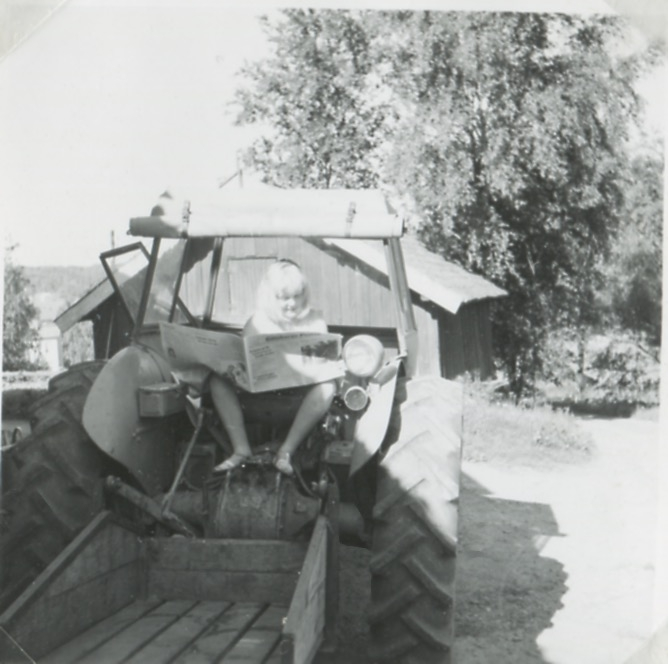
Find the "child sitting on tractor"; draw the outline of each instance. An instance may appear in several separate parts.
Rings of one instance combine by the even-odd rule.
[[[275,262],[268,269],[258,289],[258,309],[244,325],[243,335],[268,334],[287,332],[327,332],[327,326],[320,312],[309,307],[309,285],[300,267],[294,261],[283,259]],[[279,471],[287,475],[293,475],[292,457],[300,444],[329,409],[336,391],[336,381],[328,381],[310,386],[285,437],[276,454],[274,464]],[[232,444],[234,453],[215,468],[213,472],[223,472],[231,470],[243,464],[252,454],[243,418],[243,414],[235,387],[227,377],[215,374],[210,379],[210,386],[213,403]]]

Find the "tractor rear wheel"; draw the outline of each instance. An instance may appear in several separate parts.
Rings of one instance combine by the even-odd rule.
[[[71,368],[51,378],[48,383],[48,392],[34,403],[30,409],[29,413],[32,431],[37,428],[52,415],[54,408],[59,409],[65,404],[79,422],[81,421],[83,405],[88,394],[96,378],[105,364],[104,360],[94,360],[77,364]]]
[[[6,606],[38,575],[90,520],[101,509],[103,502],[101,477],[108,471],[112,462],[91,442],[81,423],[82,410],[88,391],[105,362],[89,362],[73,367],[50,382],[49,393],[34,404],[31,415],[32,433],[3,453],[3,464],[9,464],[11,479],[8,490],[3,491],[0,519],[1,527],[0,554],[1,584],[0,607]]]
[[[454,636],[454,597],[457,518],[461,456],[462,386],[439,378],[425,377],[399,382],[383,454],[378,469],[371,563],[371,606],[370,619],[373,661],[396,663],[445,664],[451,662]]]

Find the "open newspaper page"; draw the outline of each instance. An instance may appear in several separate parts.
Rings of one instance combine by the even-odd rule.
[[[163,348],[168,357],[173,372],[179,380],[200,388],[208,375],[212,372],[221,375],[227,375],[242,388],[250,391],[243,339],[237,334],[206,330],[161,322],[160,329]]]
[[[325,381],[342,376],[345,372],[341,355],[341,335],[328,333],[284,333],[243,337],[236,334],[201,329],[161,322],[160,329],[163,348],[168,357],[174,375],[181,381],[199,388],[211,372],[229,377],[237,386],[252,392],[261,392],[307,385]]]
[[[252,392],[261,392],[307,385],[326,381],[342,376],[345,372],[341,355],[341,335],[329,333],[294,332],[264,335],[253,335],[244,338],[248,371]]]

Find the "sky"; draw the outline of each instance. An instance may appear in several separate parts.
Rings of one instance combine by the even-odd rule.
[[[217,179],[233,173],[236,167],[236,156],[245,139],[243,131],[233,129],[228,105],[232,98],[233,74],[247,57],[262,51],[259,27],[252,11],[221,11],[204,7],[101,6],[75,0],[56,12],[41,29],[0,63],[0,183],[0,216],[5,222],[5,239],[18,245],[13,260],[24,265],[92,265],[100,252],[109,248],[114,230],[117,245],[125,243],[128,217],[147,214],[160,193],[168,186],[187,189],[190,182],[216,187]]]
[[[169,186],[183,192],[194,186],[212,188],[236,170],[238,152],[251,141],[250,129],[233,127],[231,106],[236,72],[243,63],[267,52],[256,16],[276,6],[268,3],[197,0],[141,0],[68,0],[0,63],[0,219],[4,224],[3,241],[17,247],[12,258],[20,265],[94,265],[100,252],[110,248],[113,234],[116,247],[130,241],[126,234],[129,217],[148,214],[157,196]],[[544,0],[500,5],[511,9],[585,11],[611,11],[605,0]],[[500,8],[497,0],[464,3],[424,2],[424,7],[481,9]],[[653,81],[646,86],[658,117],[664,85]],[[58,0],[40,0],[55,5]],[[393,7],[391,0],[381,6]],[[609,0],[613,4],[628,0]]]

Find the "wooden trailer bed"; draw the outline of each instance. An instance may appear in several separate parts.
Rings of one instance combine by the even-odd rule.
[[[323,639],[326,621],[327,554],[329,533],[326,517],[319,516],[309,542],[189,539],[184,537],[142,538],[116,522],[109,512],[99,514],[0,617],[0,663],[9,664],[28,662],[112,664],[130,662],[145,664],[174,662],[199,663],[227,662],[305,664],[312,660]]]
[[[126,606],[57,649],[41,660],[45,664],[112,664],[175,663],[212,664],[216,662],[249,662],[267,664],[281,663],[280,645],[284,618],[288,612],[288,606],[243,602],[173,600],[169,601],[143,600]]]

